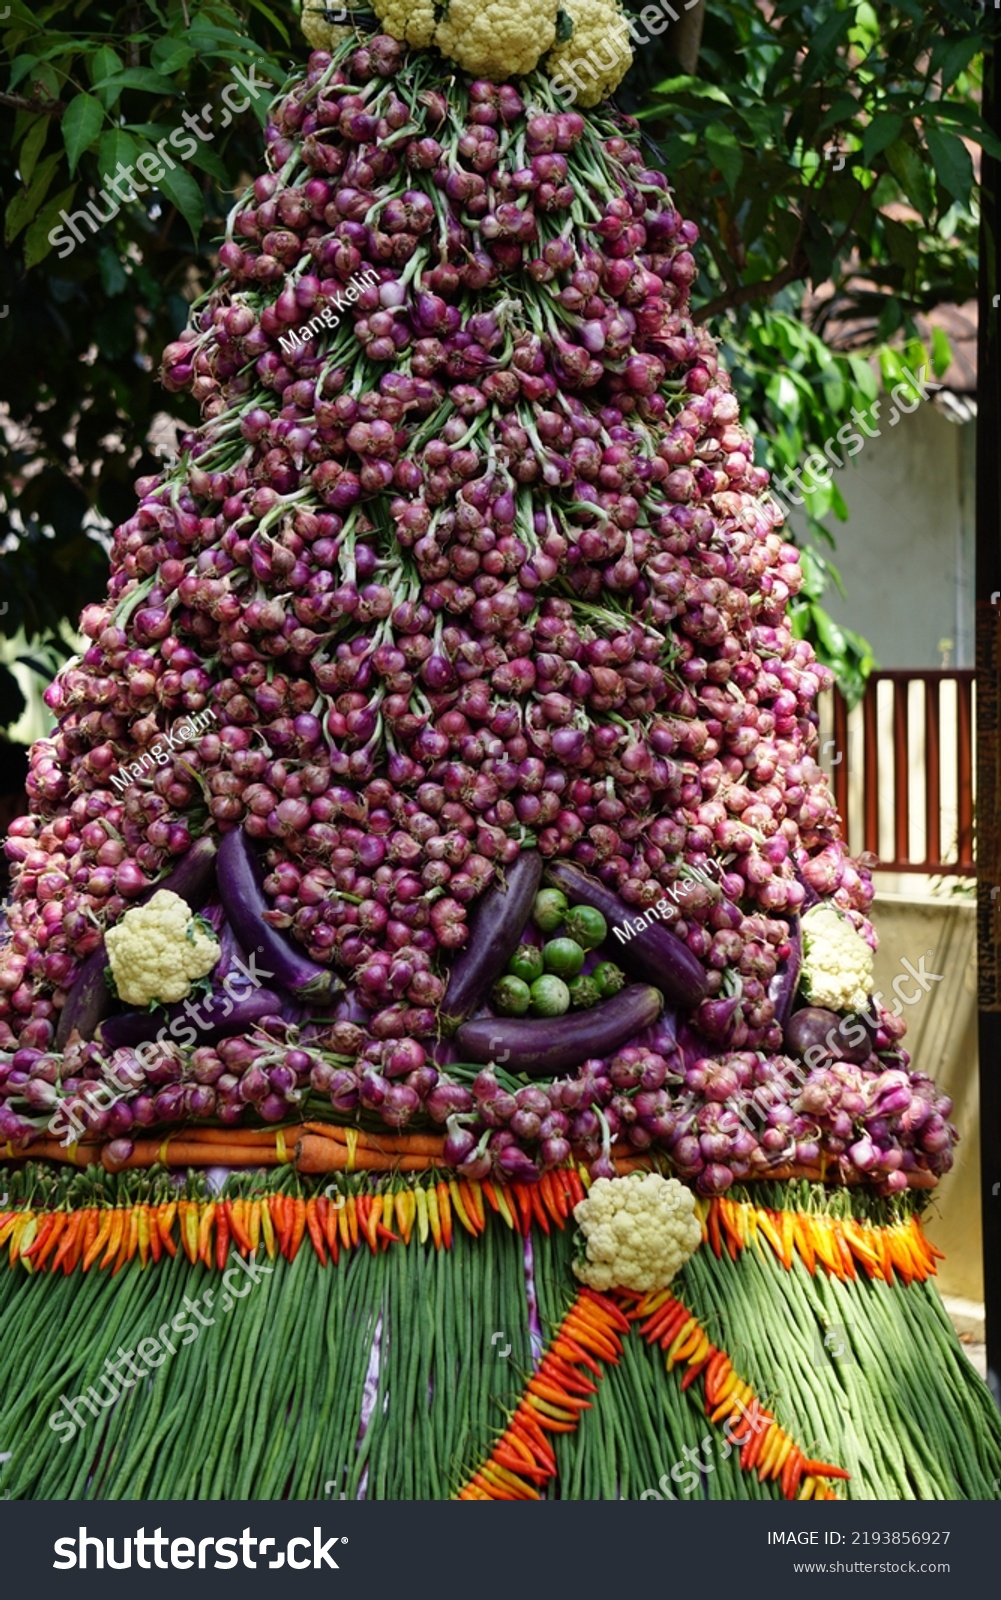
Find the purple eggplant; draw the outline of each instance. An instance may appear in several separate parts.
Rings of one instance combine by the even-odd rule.
[[[444,1006],[447,1024],[454,1026],[471,1013],[504,970],[518,943],[528,918],[542,876],[542,861],[538,851],[525,849],[521,853],[502,879],[493,884],[481,897],[471,924],[468,943],[451,966]]]
[[[56,1049],[64,1048],[74,1028],[83,1040],[92,1040],[97,1025],[107,1014],[113,1003],[113,996],[105,974],[109,962],[103,940],[85,961],[72,985],[60,1015],[54,1043]],[[211,895],[214,878],[217,847],[214,839],[204,836],[194,842],[168,876],[149,886],[137,903],[145,903],[161,890],[169,890],[181,897],[196,911],[202,908]]]
[[[556,1018],[477,1018],[462,1025],[455,1036],[460,1058],[475,1063],[502,1063],[508,1072],[546,1078],[574,1069],[588,1059],[609,1056],[655,1022],[663,1007],[663,994],[652,986],[635,984],[585,1012],[569,1013]]]
[[[547,878],[565,893],[571,902],[589,905],[601,912],[609,926],[609,947],[615,935],[615,960],[635,976],[657,986],[672,1005],[689,1010],[697,1006],[707,993],[707,978],[705,969],[683,942],[662,921],[653,920],[634,933],[629,934],[629,926],[643,915],[638,909],[629,906],[603,884],[569,861],[551,862],[547,868]]]
[[[209,1044],[229,1035],[242,1033],[264,1017],[290,1014],[289,997],[261,988],[234,999],[219,989],[196,1000],[192,998],[152,1011],[129,1011],[106,1019],[97,1029],[97,1041],[107,1049],[128,1048],[154,1039],[162,1043],[173,1042],[184,1048],[191,1048],[198,1044]]]
[[[95,1028],[114,1002],[106,975],[108,958],[103,940],[84,962],[68,994],[60,1015],[53,1046],[59,1051],[64,1048],[74,1030],[86,1041],[93,1038]]]
[[[206,835],[195,840],[169,875],[151,885],[140,898],[139,903],[145,903],[161,890],[168,890],[176,894],[186,901],[193,911],[201,910],[212,894],[218,850],[216,839]]]
[[[791,920],[789,930],[790,955],[781,964],[769,986],[769,998],[775,1006],[775,1021],[784,1028],[790,1015],[801,973],[803,952],[800,919],[795,915]]]
[[[264,913],[270,908],[263,888],[263,869],[249,838],[240,827],[224,835],[219,848],[218,869],[219,894],[230,924],[241,946],[262,956],[262,968],[268,968],[267,976],[299,998],[315,1003],[324,1003],[342,986],[331,971],[314,963],[264,920]]]
[[[810,1050],[819,1049],[829,1058],[859,1065],[867,1061],[874,1047],[874,1019],[867,1014],[841,1017],[835,1012],[819,1007],[807,1006],[793,1014],[784,1028],[784,1045],[788,1054],[806,1060]]]

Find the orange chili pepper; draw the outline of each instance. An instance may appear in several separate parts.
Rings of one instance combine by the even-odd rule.
[[[460,1179],[458,1185],[459,1191],[462,1197],[467,1213],[474,1224],[478,1233],[484,1231],[486,1224],[486,1220],[479,1183],[464,1179]]]
[[[393,1199],[396,1222],[404,1244],[409,1245],[414,1225],[416,1213],[416,1204],[413,1194],[407,1189],[396,1189]]]
[[[736,1262],[738,1254],[743,1247],[743,1243],[731,1212],[731,1204],[724,1197],[713,1202],[718,1206],[720,1218],[726,1238],[726,1244],[728,1252],[732,1261]]]
[[[67,1214],[67,1222],[51,1265],[50,1271],[54,1272],[62,1266],[78,1233],[82,1233],[89,1215],[88,1211]]]
[[[127,1209],[123,1208],[121,1237],[119,1243],[119,1249],[112,1268],[112,1278],[131,1259],[130,1248],[134,1215],[134,1208]],[[137,1244],[137,1219],[135,1223]]]
[[[289,1241],[288,1260],[294,1261],[305,1235],[307,1223],[307,1209],[306,1200],[301,1196],[297,1196],[291,1206],[292,1223]]]
[[[449,1250],[452,1246],[453,1234],[450,1198],[447,1185],[440,1181],[437,1185],[437,1196],[442,1240],[444,1247]]]
[[[629,1320],[611,1299],[586,1286],[579,1293],[577,1304],[579,1308],[586,1311],[590,1307],[606,1323],[628,1334],[631,1330]]]
[[[99,1265],[101,1270],[107,1267],[115,1258],[121,1246],[123,1234],[125,1230],[125,1212],[120,1208],[114,1208],[111,1212],[112,1221],[108,1236],[107,1250]]]
[[[286,1259],[290,1259],[289,1250],[295,1222],[294,1207],[290,1196],[281,1194],[272,1197],[272,1213],[279,1250]]]
[[[804,1471],[813,1476],[833,1477],[837,1479],[848,1480],[852,1474],[847,1470],[838,1466],[823,1463],[818,1461],[806,1460],[804,1464]]]
[[[85,1272],[89,1270],[103,1250],[110,1236],[113,1220],[113,1211],[109,1208],[101,1213],[97,1235],[84,1253],[83,1268]]]
[[[224,1202],[217,1207],[216,1218],[216,1231],[215,1258],[217,1270],[221,1272],[225,1268],[228,1259],[231,1233],[229,1208]]]
[[[840,1219],[833,1218],[833,1233],[836,1246],[838,1250],[843,1271],[845,1276],[853,1281],[857,1280],[857,1273],[853,1257],[841,1225]]]
[[[520,1230],[524,1237],[528,1237],[530,1231],[532,1218],[532,1209],[531,1198],[527,1191],[527,1186],[521,1183],[515,1183],[508,1186],[510,1192],[513,1196],[520,1220]]]
[[[581,1202],[587,1197],[578,1172],[575,1167],[565,1168],[565,1179],[570,1192],[572,1202],[571,1209]]]
[[[597,1376],[602,1376],[602,1370],[591,1354],[584,1350],[567,1332],[564,1325],[559,1331],[549,1349],[568,1360],[578,1364],[582,1363]]]
[[[339,1213],[341,1208],[336,1209],[325,1196],[317,1199],[317,1208],[322,1224],[325,1237],[333,1263],[338,1264],[340,1247],[339,1232]]]
[[[249,1253],[251,1249],[251,1243],[247,1228],[246,1207],[247,1203],[241,1196],[231,1201],[226,1199],[224,1207],[231,1233],[241,1254]]]
[[[312,1197],[305,1203],[306,1225],[313,1248],[321,1265],[326,1265],[327,1257],[317,1199]]]
[[[42,1215],[34,1238],[22,1254],[22,1259],[35,1258],[37,1265],[37,1253],[47,1240],[52,1230],[55,1217],[59,1213],[47,1213]]]

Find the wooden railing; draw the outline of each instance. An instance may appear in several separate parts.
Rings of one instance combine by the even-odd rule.
[[[853,852],[866,851],[879,858],[879,870],[933,874],[974,875],[973,710],[974,669],[881,670],[870,676],[862,703],[851,712],[838,691],[831,695],[823,720],[831,730],[835,758],[823,757],[830,771],[837,805]],[[912,833],[924,842],[912,849]]]

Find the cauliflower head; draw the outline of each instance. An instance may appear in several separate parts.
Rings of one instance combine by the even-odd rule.
[[[105,935],[105,944],[117,993],[126,1004],[145,1008],[155,1001],[166,1003],[185,999],[195,981],[207,975],[220,958],[220,945],[212,933],[196,920],[186,900],[169,890],[160,890],[145,904],[131,908]]]
[[[453,59],[470,74],[500,82],[530,73],[555,42],[561,0],[451,0],[447,13],[438,26],[434,42],[443,54]]]
[[[325,14],[327,7],[322,0],[302,0],[300,15],[300,28],[307,41],[313,49],[330,51],[338,44],[351,35],[354,30],[349,27],[330,23],[326,19]]]
[[[387,34],[413,47],[424,48],[433,42],[437,25],[435,0],[372,0],[374,11],[379,18]]]
[[[873,987],[873,953],[866,941],[833,905],[821,903],[804,914],[801,920],[804,949],[802,980],[804,993],[810,1003],[833,1010],[854,1012],[864,1010]]]
[[[554,86],[580,107],[591,108],[615,91],[634,61],[628,22],[618,0],[563,0],[563,7],[574,25],[571,37],[551,51],[545,62],[545,69],[554,80]]]
[[[581,1281],[598,1290],[625,1288],[645,1292],[665,1287],[702,1242],[701,1226],[695,1214],[695,1196],[684,1184],[652,1172],[613,1179],[598,1178],[593,1184],[586,1199],[576,1206],[573,1213],[586,1242],[586,1256],[574,1262],[574,1272]]]

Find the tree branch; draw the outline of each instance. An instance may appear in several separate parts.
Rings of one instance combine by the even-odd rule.
[[[731,292],[725,293],[708,302],[695,313],[693,320],[698,324],[726,310],[764,298],[770,298],[796,279],[804,277],[808,268],[808,262],[802,254],[797,254],[776,274],[769,278],[750,284],[746,284]]]
[[[683,73],[690,75],[696,75],[705,18],[705,6],[700,2],[693,11],[684,11],[675,27],[668,29],[664,42],[668,56],[677,62]]]
[[[0,92],[0,105],[5,105],[17,110],[25,110],[52,116],[61,114],[67,109],[62,101],[42,100],[34,100],[21,96]]]

